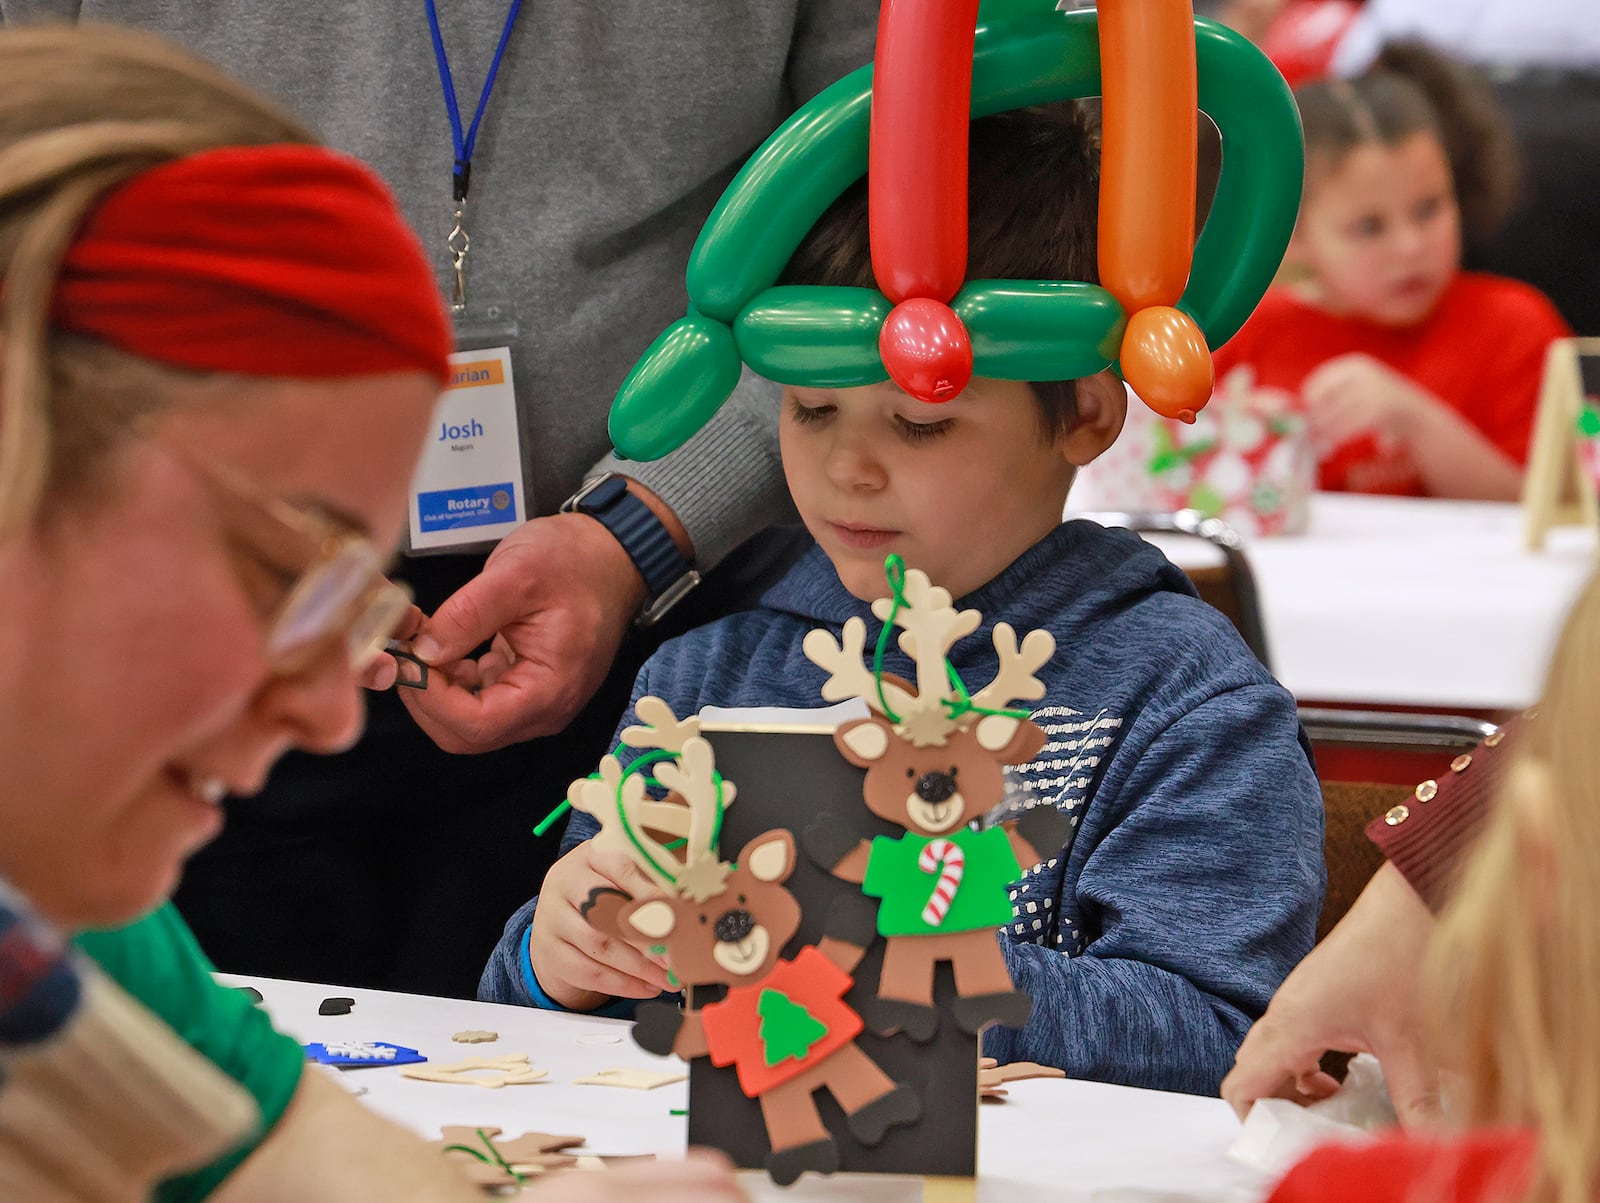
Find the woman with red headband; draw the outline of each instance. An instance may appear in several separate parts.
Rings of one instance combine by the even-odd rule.
[[[0,598],[0,781],[0,876],[141,1002],[252,1096],[262,1121],[252,1144],[158,1190],[158,1198],[474,1198],[421,1142],[363,1110],[336,1086],[306,1071],[302,1050],[235,992],[221,987],[166,899],[188,854],[218,832],[222,794],[251,795],[286,750],[337,751],[355,739],[363,722],[359,681],[410,608],[381,570],[404,519],[408,476],[444,375],[451,336],[425,259],[382,184],[356,161],[319,147],[300,124],[200,63],[147,38],[83,29],[0,33]],[[717,1164],[694,1161],[641,1175],[587,1175],[559,1184],[564,1198],[717,1197],[732,1181]]]

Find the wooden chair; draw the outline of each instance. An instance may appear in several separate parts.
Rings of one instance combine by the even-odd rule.
[[[1416,781],[1445,773],[1453,756],[1472,749],[1497,728],[1490,722],[1458,716],[1299,707],[1300,719],[1322,762],[1334,761],[1323,753],[1339,748],[1377,749],[1404,755],[1421,770],[1403,783],[1321,779],[1325,813],[1325,857],[1328,873],[1328,887],[1317,930],[1318,941],[1340,920],[1384,860],[1381,852],[1366,837],[1364,828],[1374,818],[1412,797]]]
[[[1381,783],[1325,781],[1322,785],[1325,820],[1324,850],[1327,869],[1327,888],[1316,931],[1316,939],[1319,943],[1345,914],[1383,862],[1384,855],[1364,834],[1370,820],[1411,796],[1412,788]]]

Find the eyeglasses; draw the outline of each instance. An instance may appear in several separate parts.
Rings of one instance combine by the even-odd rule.
[[[255,484],[231,469],[199,455],[170,438],[156,438],[160,446],[173,453],[213,488],[224,508],[224,520],[257,561],[275,576],[283,593],[268,622],[264,653],[275,674],[290,675],[306,670],[331,644],[341,644],[354,672],[365,670],[383,651],[412,604],[410,590],[386,578],[384,553],[364,534],[316,507],[294,505]],[[398,651],[397,655],[420,667],[415,658]],[[418,685],[414,678],[400,683]]]

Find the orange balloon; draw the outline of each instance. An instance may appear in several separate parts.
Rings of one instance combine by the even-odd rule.
[[[1160,306],[1140,310],[1129,320],[1120,349],[1121,368],[1126,382],[1146,405],[1160,415],[1191,423],[1210,398],[1214,382],[1214,371],[1210,351],[1199,327],[1188,315],[1175,308]]]
[[[1176,305],[1188,281],[1194,241],[1198,116],[1195,36],[1192,0],[1101,0],[1098,7],[1103,107],[1098,259],[1101,282],[1130,314],[1148,307]]]

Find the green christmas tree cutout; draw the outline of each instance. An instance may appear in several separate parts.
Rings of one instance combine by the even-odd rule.
[[[788,1057],[803,1060],[814,1046],[826,1036],[828,1028],[803,1006],[792,1001],[778,989],[764,989],[758,1000],[757,1010],[761,1020],[758,1035],[761,1042],[766,1066],[771,1067]]]

